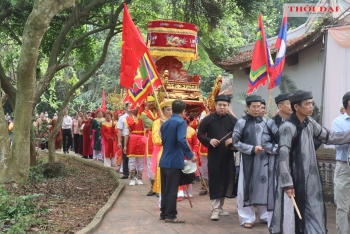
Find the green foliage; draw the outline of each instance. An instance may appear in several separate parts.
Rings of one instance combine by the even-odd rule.
[[[37,165],[35,166],[31,166],[29,170],[28,181],[30,183],[37,183],[43,181],[45,178],[43,174],[42,166],[44,163],[44,162],[41,158],[37,163]]]
[[[145,37],[147,30],[147,22],[156,19],[169,19],[185,21],[196,24],[199,30],[199,37],[204,47],[198,46],[199,59],[191,64],[185,63],[184,68],[189,70],[189,74],[201,74],[201,88],[203,96],[207,96],[211,91],[212,85],[218,75],[225,72],[214,65],[208,56],[221,59],[234,55],[240,46],[254,41],[256,36],[257,20],[258,14],[262,13],[265,26],[265,30],[268,37],[277,35],[282,17],[282,7],[284,2],[301,2],[297,0],[284,1],[280,0],[153,0],[148,1],[140,0],[133,0],[128,6],[132,18]],[[37,112],[48,111],[50,117],[59,109],[70,88],[80,80],[93,65],[100,53],[106,36],[106,30],[87,37],[76,46],[69,56],[69,67],[56,73],[37,106]],[[106,94],[113,92],[115,85],[119,91],[119,73],[121,50],[121,34],[117,31],[115,36],[112,40],[105,62],[92,78],[76,91],[69,105],[70,113],[95,109],[101,105],[101,90],[104,89]],[[15,9],[15,13],[6,21],[6,27],[0,27],[0,58],[5,71],[14,86],[16,85],[15,69],[17,65],[21,47],[14,37],[15,34],[20,39],[27,19],[33,5],[33,0],[3,0],[0,4],[0,12],[11,7]],[[77,1],[77,7],[63,11],[53,18],[49,28],[43,38],[40,49],[37,72],[38,81],[45,72],[49,64],[48,59],[53,49],[53,45],[61,31],[63,26],[71,17],[75,17],[91,1]],[[59,54],[63,58],[64,53],[72,41],[88,32],[108,23],[111,4],[119,5],[121,1],[108,1],[91,10],[82,20],[74,22],[74,26],[69,31],[62,43]],[[299,26],[306,18],[300,19],[294,24],[295,18],[288,19],[289,29]],[[120,24],[122,20],[122,13],[116,23]]]
[[[234,100],[240,104],[245,105],[246,105],[245,98],[246,100],[247,94],[244,92],[239,92],[241,93],[236,93],[234,97]]]
[[[320,123],[321,117],[321,113],[319,108],[314,101],[313,104],[314,108],[313,113],[311,117],[316,120],[317,123],[321,124],[323,123]]]
[[[291,93],[297,91],[298,89],[294,81],[287,75],[282,75],[280,83],[278,87],[279,87],[281,93]]]
[[[293,80],[288,77],[290,76],[284,75],[283,75],[281,79],[280,85],[278,86],[280,90],[281,93],[292,93],[297,91],[298,89],[298,88]],[[311,117],[315,119],[319,124],[321,124],[320,121],[321,117],[320,119],[321,114],[319,108],[315,102],[313,102],[314,109],[313,113]]]
[[[40,194],[31,194],[24,196],[17,196],[9,195],[5,189],[0,186],[0,231],[3,232],[17,234],[23,233],[25,234],[27,229],[32,225],[38,224],[42,221],[34,218],[33,214],[42,211],[37,208],[35,203],[35,199],[43,195]]]

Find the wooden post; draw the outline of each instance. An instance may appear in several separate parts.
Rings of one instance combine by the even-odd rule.
[[[269,97],[267,110],[266,113],[267,111],[267,116],[269,116],[269,112],[271,112],[271,116],[275,115],[274,114],[273,111],[274,113],[273,103],[273,99],[272,101],[273,97],[272,90],[273,89],[269,90]]]

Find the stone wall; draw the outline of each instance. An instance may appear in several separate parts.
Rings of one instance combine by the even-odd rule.
[[[319,166],[320,174],[322,182],[323,187],[323,191],[325,203],[334,203],[334,172],[336,163],[335,156],[335,149],[331,148],[326,148],[320,147],[316,152]]]

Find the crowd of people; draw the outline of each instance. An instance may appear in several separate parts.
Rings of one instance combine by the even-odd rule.
[[[80,155],[82,158],[102,161],[106,167],[117,166],[118,171],[121,164],[121,149],[118,150],[117,144],[118,134],[118,129],[116,128],[118,120],[125,111],[121,110],[118,110],[113,113],[109,111],[104,111],[101,107],[92,112],[79,112],[72,116],[72,117],[68,115],[68,110],[65,111],[62,122],[61,128],[56,138],[57,147],[62,143],[63,153],[68,154],[70,150],[74,152],[75,155]]]
[[[125,131],[122,143],[123,151],[123,159],[129,159],[129,163],[125,165],[123,179],[130,178],[130,185],[141,184],[143,167],[150,161],[150,174],[152,189],[148,195],[159,194],[160,220],[170,223],[184,223],[185,221],[178,218],[177,203],[181,189],[187,190],[190,184],[181,188],[182,172],[185,160],[197,162],[203,179],[209,183],[203,183],[202,195],[208,193],[212,205],[211,220],[215,221],[230,214],[223,209],[225,198],[237,197],[238,214],[240,225],[245,228],[252,228],[256,220],[256,211],[260,222],[266,223],[270,233],[327,233],[326,224],[326,211],[323,198],[322,186],[315,151],[319,146],[318,142],[337,145],[337,165],[335,175],[335,198],[337,206],[337,233],[348,233],[348,222],[347,218],[349,203],[346,194],[350,191],[347,177],[349,169],[346,164],[350,140],[349,116],[350,112],[350,92],[344,95],[343,104],[345,112],[333,122],[332,131],[323,128],[311,117],[313,110],[312,92],[296,91],[298,92],[278,95],[274,100],[279,110],[274,117],[266,121],[265,102],[260,95],[251,95],[246,98],[247,114],[238,120],[229,109],[230,98],[224,95],[216,96],[214,113],[203,112],[199,119],[189,117],[185,110],[186,106],[182,100],[166,101],[160,104],[161,112],[155,111],[153,97],[148,97],[146,110],[142,112],[135,110],[126,113],[125,124],[119,126],[121,131]],[[143,160],[143,155],[149,155],[152,150],[151,160]],[[232,144],[227,144],[227,140],[232,140]],[[297,214],[296,208],[300,213],[300,218]],[[237,161],[239,166],[236,172]]]
[[[319,142],[336,145],[335,193],[337,233],[347,233],[349,229],[348,221],[349,203],[347,196],[350,191],[349,170],[347,163],[347,152],[350,147],[350,92],[345,94],[342,101],[341,115],[333,121],[332,130],[328,130],[319,125],[311,116],[313,112],[312,92],[298,91],[294,93],[281,94],[274,98],[279,111],[274,116],[266,121],[266,104],[260,95],[251,95],[246,98],[246,114],[238,119],[229,107],[230,98],[222,94],[215,98],[215,110],[211,112],[207,109],[196,117],[186,112],[186,104],[181,100],[165,100],[157,107],[154,97],[149,95],[144,105],[131,110],[127,102],[124,110],[118,110],[113,113],[99,108],[92,112],[80,112],[71,117],[65,112],[61,127],[56,137],[56,149],[60,149],[63,142],[63,151],[66,155],[70,150],[86,159],[101,160],[106,167],[115,167],[123,174],[122,179],[129,179],[129,186],[144,185],[143,177],[144,171],[150,181],[150,190],[146,195],[159,197],[160,219],[170,223],[182,223],[186,221],[178,218],[177,203],[185,197],[189,198],[193,196],[191,181],[183,185],[183,170],[186,161],[196,162],[197,168],[192,179],[200,179],[202,187],[199,195],[208,195],[212,206],[211,220],[216,221],[229,214],[224,208],[225,198],[237,197],[237,206],[240,225],[245,228],[252,228],[256,220],[256,211],[260,222],[266,223],[270,233],[326,233],[326,211],[323,199],[322,187],[315,150],[320,146]],[[39,139],[43,138],[57,125],[57,113],[51,121],[46,114],[41,113],[32,125],[37,128]],[[47,142],[39,141],[41,149],[47,149]],[[295,209],[299,209],[302,219],[300,219]]]

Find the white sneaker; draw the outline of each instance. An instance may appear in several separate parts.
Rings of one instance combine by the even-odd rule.
[[[131,179],[129,184],[130,186],[134,186],[136,181],[133,179]]]
[[[220,211],[217,207],[217,209],[215,209],[212,211],[211,218],[212,221],[218,221],[219,219]]]
[[[142,180],[136,179],[136,184],[139,185],[143,185],[143,184]]]
[[[223,210],[224,209],[220,209],[220,216],[229,216],[229,213],[228,212]]]

